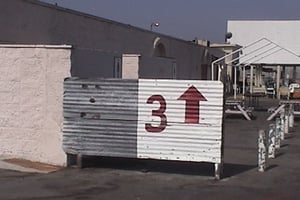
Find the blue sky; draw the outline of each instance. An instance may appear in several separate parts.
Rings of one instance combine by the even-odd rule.
[[[131,25],[146,29],[150,29],[151,22],[159,22],[160,26],[154,29],[154,31],[187,40],[192,40],[196,37],[199,39],[207,39],[213,42],[223,42],[226,31],[226,24],[227,20],[261,19],[276,20],[300,20],[300,0],[42,0],[52,4],[56,3],[60,6],[76,10]]]

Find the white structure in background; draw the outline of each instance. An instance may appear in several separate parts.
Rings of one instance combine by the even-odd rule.
[[[242,46],[245,46],[254,42],[262,38],[265,38],[273,42],[281,47],[285,48],[285,50],[281,50],[273,53],[273,54],[258,61],[253,60],[253,64],[260,64],[262,63],[274,65],[282,64],[287,65],[300,65],[298,56],[300,55],[300,36],[299,38],[300,30],[300,21],[257,21],[259,20],[249,21],[229,20],[227,26],[227,31],[232,33],[232,38],[227,40],[232,44],[238,44]],[[242,53],[246,54],[251,52],[252,48],[250,48]],[[267,41],[264,43],[259,44],[262,46],[266,45]]]
[[[295,67],[300,66],[300,38],[298,37],[300,33],[300,21],[291,20],[287,21],[257,21],[259,20],[248,21],[230,20],[228,23],[227,31],[232,33],[232,38],[228,39],[227,41],[232,44],[237,44],[243,46],[244,48],[240,57],[239,64],[241,67],[246,65],[251,66],[251,72],[254,66],[258,69],[257,73],[261,76],[261,67],[276,67],[276,76],[274,72],[272,79],[277,82],[277,95],[279,91],[280,84],[284,85],[284,83],[291,79],[295,80],[300,79],[300,74]],[[254,86],[258,87],[261,86],[262,82],[258,76],[253,77],[249,79],[255,78]],[[282,83],[279,82],[283,79]]]
[[[62,129],[63,117],[62,113],[63,93],[63,82],[64,78],[70,76],[71,60],[71,46],[65,45],[0,45],[0,110],[0,156],[6,158],[17,158],[57,165],[65,165],[66,161],[66,157],[62,147]]]

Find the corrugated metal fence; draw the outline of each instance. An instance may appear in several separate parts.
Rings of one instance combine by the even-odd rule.
[[[215,81],[169,80],[141,79],[137,80],[111,79],[82,79],[70,78],[65,80],[64,89],[64,129],[63,146],[66,153],[72,154],[142,158],[206,162],[222,164],[222,148],[223,98],[223,83]]]
[[[63,105],[64,115],[63,146],[66,153],[89,155],[113,156],[128,157],[136,157],[137,153],[137,132],[136,134],[137,127],[138,101],[137,103],[138,91],[138,80],[111,80],[107,79],[103,80],[88,80],[69,78],[64,83],[64,98]]]

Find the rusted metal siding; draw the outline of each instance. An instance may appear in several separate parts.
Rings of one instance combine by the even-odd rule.
[[[138,158],[148,158],[174,160],[195,161],[211,162],[216,163],[221,163],[222,157],[222,134],[223,112],[223,83],[214,81],[168,80],[139,80],[139,102],[138,137],[137,141],[138,147]],[[192,87],[196,88],[207,100],[199,102],[199,117],[198,121],[189,121],[186,116],[188,109],[197,109],[198,104],[194,104],[194,107],[189,106],[186,100],[180,100],[180,96]],[[159,127],[162,122],[162,117],[157,115],[156,111],[160,108],[161,104],[158,100],[150,104],[148,99],[158,95],[162,96],[165,102],[163,115],[166,117],[167,125],[162,131],[154,132],[150,129],[150,132],[145,129],[145,124],[150,124],[154,127]],[[190,99],[193,101],[199,101],[196,99]]]
[[[89,80],[71,78],[64,81],[64,100],[63,104],[64,114],[63,147],[66,153],[89,155],[114,156],[127,157],[136,157],[136,147],[137,143],[136,139],[137,119],[137,98],[138,92],[137,88],[138,80],[99,79]]]

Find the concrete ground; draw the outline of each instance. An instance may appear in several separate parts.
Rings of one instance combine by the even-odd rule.
[[[20,172],[20,169],[12,168],[18,165],[13,164],[5,169],[0,169],[0,199],[8,200],[13,199],[108,199],[152,200],[157,199],[176,199],[180,200],[199,199],[213,200],[217,199],[228,200],[240,199],[245,200],[284,200],[288,199],[295,200],[300,198],[300,119],[296,119],[295,126],[290,132],[282,143],[282,147],[276,152],[276,158],[268,160],[268,170],[263,173],[257,171],[257,139],[259,129],[267,129],[271,122],[266,121],[269,113],[262,111],[254,111],[255,120],[248,121],[239,116],[227,116],[225,120],[224,167],[224,179],[217,181],[213,179],[214,168],[213,164],[199,163],[189,163],[125,159],[93,158],[85,158],[84,162],[86,167],[84,169],[70,168],[48,173],[30,172]],[[267,107],[272,105],[273,101],[267,100],[262,100],[261,105]],[[1,162],[1,167],[7,162]]]

